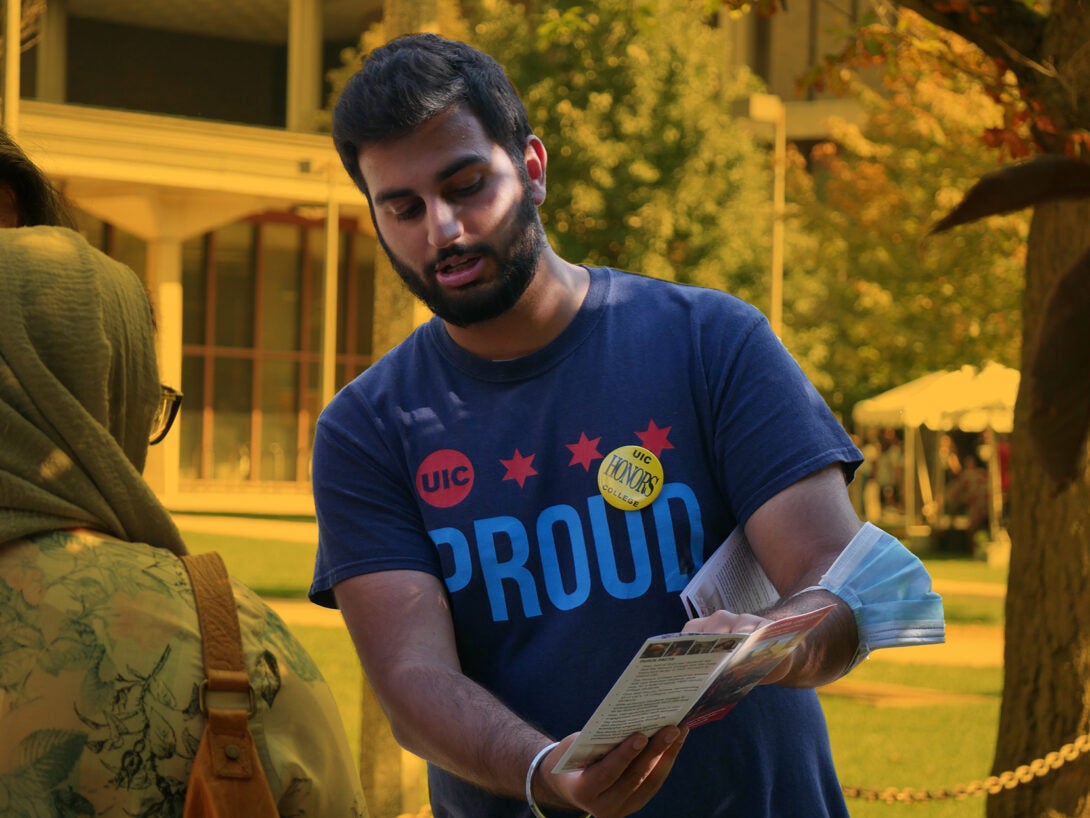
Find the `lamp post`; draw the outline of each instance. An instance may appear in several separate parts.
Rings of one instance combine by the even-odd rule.
[[[769,319],[772,330],[779,338],[782,334],[784,231],[786,172],[786,107],[778,95],[761,93],[749,96],[746,112],[749,120],[773,125],[773,172],[773,216],[772,233]]]

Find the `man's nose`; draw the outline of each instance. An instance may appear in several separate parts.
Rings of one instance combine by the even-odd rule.
[[[429,243],[436,248],[442,248],[458,240],[462,234],[462,226],[456,208],[444,201],[438,200],[429,207],[429,219],[428,232]]]

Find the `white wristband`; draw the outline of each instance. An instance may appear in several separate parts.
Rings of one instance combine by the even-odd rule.
[[[537,768],[546,755],[557,746],[559,742],[553,742],[540,750],[535,756],[529,765],[525,781],[525,797],[532,814],[536,818],[546,818],[546,817],[534,799],[532,791],[532,782],[533,776]],[[583,818],[593,818],[588,812]]]

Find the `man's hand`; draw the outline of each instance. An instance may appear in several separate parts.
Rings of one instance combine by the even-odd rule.
[[[576,808],[599,818],[621,818],[643,808],[658,791],[672,768],[688,731],[672,726],[662,728],[649,739],[640,733],[630,736],[598,761],[576,772],[553,774],[551,769],[579,734],[567,736],[543,760],[534,778],[535,799],[542,803],[569,809]]]
[[[690,619],[683,628],[683,633],[720,633],[749,634],[772,621],[757,615],[744,613],[740,614],[725,610],[718,610],[706,617]],[[791,669],[790,655],[761,680],[760,684],[774,684],[784,678]]]
[[[696,618],[687,621],[683,628],[683,633],[709,633],[742,634],[751,633],[771,621],[755,614],[737,613],[725,610],[718,610],[706,617]]]

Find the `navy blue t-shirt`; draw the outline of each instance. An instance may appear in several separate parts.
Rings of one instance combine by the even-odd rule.
[[[593,267],[585,303],[561,336],[538,352],[510,361],[484,361],[453,344],[440,320],[431,320],[340,392],[321,415],[316,434],[313,474],[320,540],[311,600],[332,607],[334,584],[361,573],[398,569],[421,570],[441,578],[447,587],[462,668],[521,716],[557,738],[579,730],[646,636],[679,631],[687,618],[677,594],[708,555],[762,503],[801,478],[835,462],[852,471],[861,455],[757,310],[726,294]],[[823,717],[815,692],[766,686],[756,689],[723,720],[693,730],[667,783],[639,816],[846,816],[830,755]],[[482,792],[442,770],[429,770],[436,817],[527,816],[526,804]],[[599,467],[632,446],[658,460],[662,474],[651,478],[627,472],[634,492],[655,488],[655,502],[638,510],[624,510],[598,486]]]

